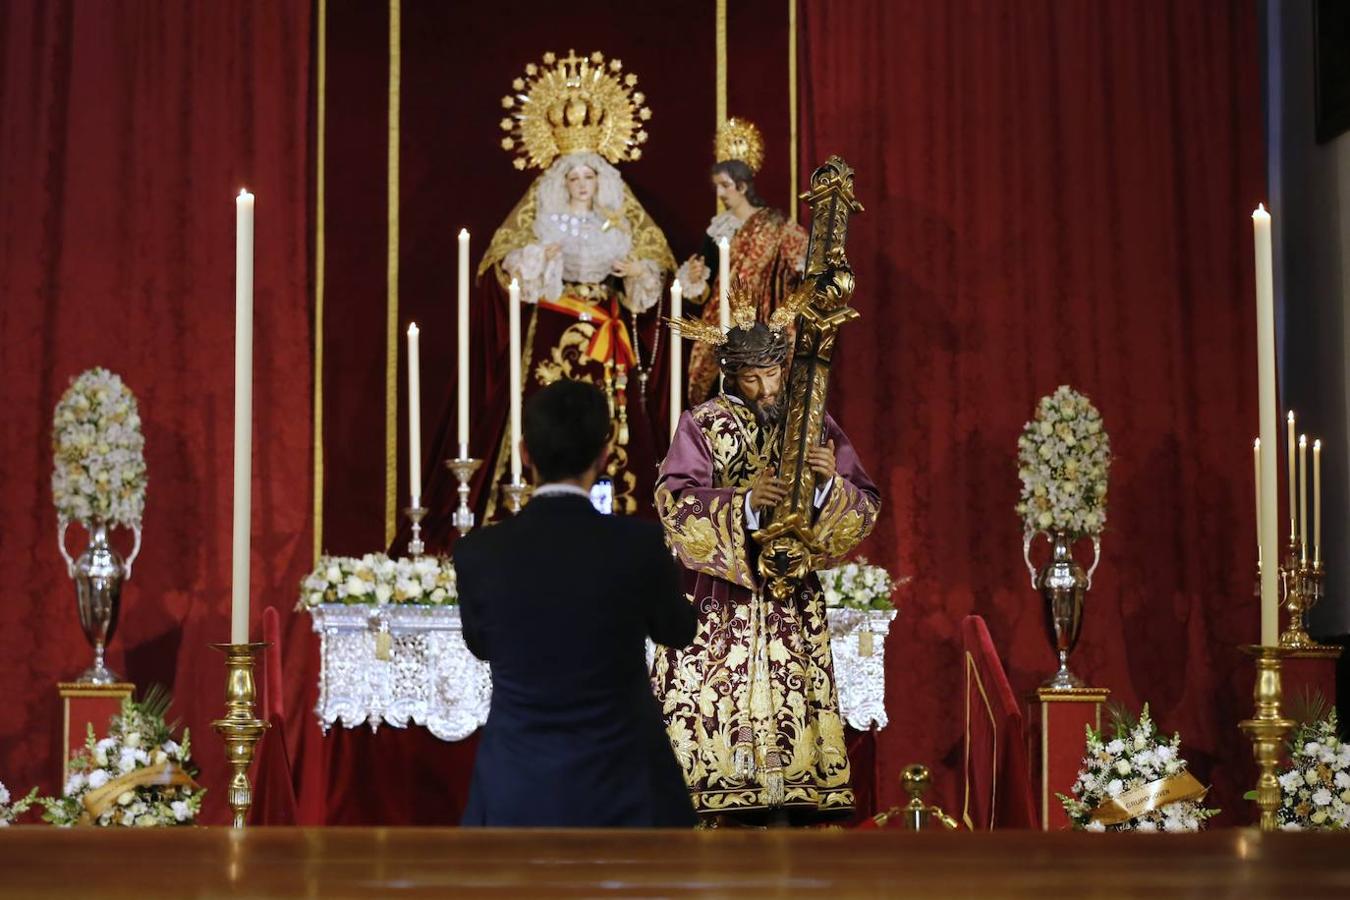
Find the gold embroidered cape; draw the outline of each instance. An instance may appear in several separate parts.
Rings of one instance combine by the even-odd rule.
[[[699,627],[693,646],[682,650],[658,648],[652,671],[653,686],[662,704],[667,732],[698,811],[705,814],[786,807],[845,812],[854,804],[843,726],[840,720],[823,598],[813,576],[786,603],[776,602],[760,585],[755,570],[757,546],[747,525],[746,496],[755,477],[766,464],[776,443],[746,406],[721,395],[684,414],[661,470],[654,498],[672,549],[687,570],[686,594],[699,611]],[[825,436],[835,442],[839,470],[818,506],[817,527],[825,549],[812,568],[828,567],[852,551],[871,531],[880,508],[879,495],[845,435],[827,415]]]

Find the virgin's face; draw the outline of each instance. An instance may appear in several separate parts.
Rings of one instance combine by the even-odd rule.
[[[565,175],[565,181],[570,199],[574,202],[584,203],[588,206],[592,205],[597,190],[597,175],[590,167],[582,165],[572,169]]]

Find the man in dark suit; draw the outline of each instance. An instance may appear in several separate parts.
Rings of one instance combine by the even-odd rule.
[[[464,635],[469,650],[492,666],[493,693],[490,714],[482,732],[463,824],[480,826],[691,827],[697,820],[646,674],[645,637],[668,647],[686,647],[695,635],[696,613],[683,595],[680,572],[666,548],[658,523],[602,515],[593,508],[588,492],[608,458],[610,419],[607,401],[595,386],[563,379],[533,394],[524,412],[522,457],[539,486],[520,515],[461,538],[454,551]]]

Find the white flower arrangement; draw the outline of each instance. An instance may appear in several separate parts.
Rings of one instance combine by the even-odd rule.
[[[27,795],[14,801],[9,791],[5,785],[0,782],[0,827],[8,827],[21,816],[36,802],[37,788],[33,788]]]
[[[190,759],[190,735],[185,728],[180,742],[172,738],[175,725],[167,724],[164,717],[171,700],[164,690],[153,687],[140,702],[124,698],[120,713],[111,717],[108,737],[98,740],[90,724],[84,749],[71,757],[68,779],[60,797],[40,798],[45,820],[59,826],[82,824],[106,827],[141,827],[191,825],[198,816],[205,791],[191,779],[196,770]]]
[[[1040,531],[1062,531],[1076,537],[1100,535],[1105,526],[1109,467],[1111,461],[1110,444],[1100,415],[1088,398],[1067,386],[1060,386],[1054,393],[1041,399],[1032,420],[1027,423],[1018,441],[1019,474],[1022,484],[1021,497],[1014,510],[1023,519],[1026,533]]]
[[[1137,721],[1131,722],[1117,713],[1113,738],[1107,741],[1099,731],[1088,726],[1086,751],[1081,771],[1071,790],[1073,796],[1057,794],[1075,829],[1089,831],[1194,832],[1204,827],[1204,822],[1219,812],[1202,806],[1204,789],[1187,774],[1187,762],[1180,754],[1180,738],[1177,733],[1167,740],[1161,736],[1151,718],[1146,703]],[[1129,793],[1167,779],[1184,780],[1193,784],[1198,790],[1179,793],[1183,797],[1193,793],[1195,798],[1181,799],[1153,808],[1147,803],[1139,814],[1111,825],[1099,820],[1102,808],[1118,798],[1128,802]]]
[[[432,556],[395,560],[382,553],[356,557],[322,556],[313,571],[302,580],[297,609],[308,609],[324,604],[420,605],[437,606],[453,604],[457,598],[456,577],[452,563],[448,559]]]
[[[52,495],[58,514],[65,519],[87,523],[97,520],[139,528],[144,509],[147,478],[141,424],[136,399],[119,376],[101,367],[82,372],[65,392],[54,410]]]
[[[844,608],[866,610],[891,610],[895,608],[891,598],[895,583],[887,571],[881,567],[869,564],[865,558],[859,557],[856,561],[831,569],[818,570],[816,574],[819,579],[827,608]]]
[[[1323,719],[1299,724],[1290,743],[1291,763],[1278,777],[1282,798],[1276,815],[1279,827],[1284,830],[1337,830],[1350,828],[1350,746],[1339,738],[1336,712],[1332,709]]]

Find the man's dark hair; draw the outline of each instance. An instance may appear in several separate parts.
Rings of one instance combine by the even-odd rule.
[[[711,175],[724,174],[728,175],[734,183],[744,191],[747,201],[754,207],[762,207],[766,205],[755,190],[754,179],[754,174],[748,164],[741,160],[735,159],[730,159],[715,163],[711,170]]]
[[[610,414],[607,400],[599,389],[588,383],[564,379],[540,389],[530,398],[523,411],[523,436],[533,464],[544,483],[579,477],[594,463],[605,447],[610,435]]]

